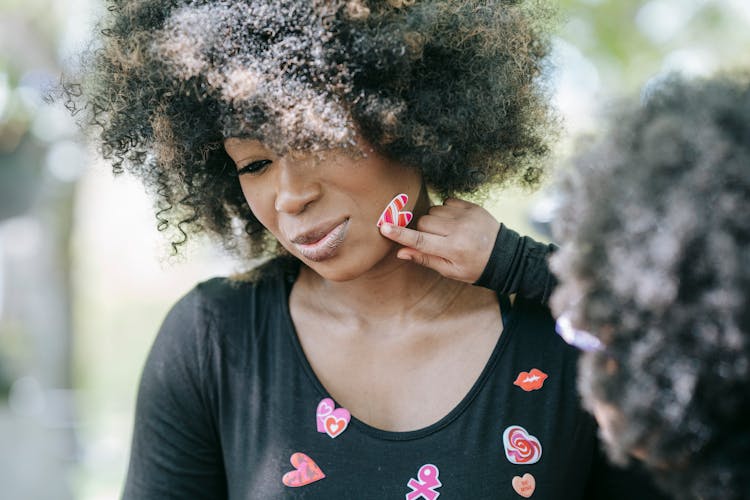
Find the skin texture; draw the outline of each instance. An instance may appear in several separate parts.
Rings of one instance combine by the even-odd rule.
[[[750,231],[746,216],[750,210],[750,78],[743,74],[690,82],[673,76],[650,90],[641,103],[627,103],[614,115],[609,135],[575,160],[575,166],[558,184],[562,202],[554,229],[561,246],[549,262],[560,282],[550,302],[555,315],[566,312],[575,327],[595,334],[606,346],[606,352],[587,352],[579,362],[579,387],[585,405],[603,419],[604,436],[611,457],[622,462],[635,453],[670,492],[679,499],[750,499]]]
[[[348,280],[357,277],[367,270],[381,273],[380,264],[393,250],[394,245],[380,236],[375,223],[385,207],[395,195],[405,191],[411,197],[406,210],[412,210],[420,198],[429,204],[422,186],[422,178],[418,171],[388,160],[363,141],[360,141],[363,155],[354,156],[343,150],[331,150],[315,154],[297,154],[277,155],[257,140],[229,139],[225,141],[225,149],[239,169],[252,162],[269,160],[273,162],[259,172],[240,174],[240,183],[244,195],[254,215],[274,236],[285,249],[325,278],[336,281]],[[318,262],[307,258],[292,241],[296,236],[318,227],[328,227],[346,220],[346,235],[335,256]]]
[[[381,236],[376,225],[379,215],[394,195],[404,191],[411,197],[408,207],[418,216],[426,213],[429,205],[420,172],[388,160],[360,140],[360,155],[334,150],[317,155],[301,154],[276,155],[258,141],[249,139],[228,139],[224,145],[239,171],[257,161],[272,160],[261,171],[239,175],[242,189],[254,214],[292,255],[304,263],[290,295],[290,312],[307,359],[330,394],[362,421],[381,429],[396,431],[418,430],[441,419],[462,400],[481,373],[502,330],[498,303],[494,292],[451,280],[428,268],[397,258],[397,244]],[[311,259],[294,244],[295,236],[317,226],[329,227],[347,219],[347,234],[334,253],[321,260]]]
[[[389,225],[381,225],[381,234],[405,247],[397,251],[398,258],[411,261],[436,271],[446,277],[468,283],[475,283],[481,275],[489,259],[500,224],[490,212],[478,205],[461,199],[449,198],[440,206],[432,206],[426,215],[419,218],[415,229]]]

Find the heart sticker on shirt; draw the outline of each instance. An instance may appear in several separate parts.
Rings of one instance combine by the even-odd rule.
[[[326,417],[324,426],[325,428],[325,432],[332,438],[334,438],[341,434],[347,427],[349,422],[349,412],[342,408],[334,410],[333,414]],[[346,412],[346,418],[343,417],[339,418],[336,414],[337,412],[341,413]]]
[[[541,389],[548,376],[547,374],[533,367],[529,372],[521,371],[514,382],[515,385],[528,392],[535,390]]]
[[[296,452],[290,457],[290,461],[295,470],[285,473],[282,479],[283,484],[289,487],[299,487],[307,485],[322,479],[326,477],[318,465],[308,456],[301,452]]]
[[[351,418],[350,412],[344,408],[335,408],[335,402],[330,398],[325,398],[319,402],[316,412],[317,430],[319,432],[328,434],[331,438],[335,438],[346,430]]]
[[[512,486],[516,493],[521,496],[525,498],[530,498],[533,494],[535,490],[536,485],[534,476],[529,473],[525,473],[522,477],[518,476],[514,476],[512,480]]]
[[[542,454],[542,448],[538,439],[530,434],[522,426],[512,425],[505,429],[503,436],[504,451],[508,460],[514,464],[521,464],[530,465],[538,462]]]
[[[321,433],[325,433],[325,417],[329,415],[333,412],[335,405],[331,398],[325,398],[319,402],[316,412],[317,427],[317,431]]]
[[[407,194],[401,193],[392,199],[379,218],[377,222],[377,227],[381,227],[385,223],[406,227],[412,219],[413,213],[409,211],[402,211],[409,199]]]

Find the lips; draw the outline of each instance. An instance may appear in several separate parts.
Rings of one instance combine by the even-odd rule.
[[[346,237],[349,223],[348,218],[341,221],[324,225],[296,236],[290,240],[293,245],[303,257],[315,262],[319,262],[333,257],[337,252]]]
[[[528,372],[522,371],[514,382],[514,385],[518,386],[527,392],[540,389],[543,385],[548,376],[548,375],[535,367]]]

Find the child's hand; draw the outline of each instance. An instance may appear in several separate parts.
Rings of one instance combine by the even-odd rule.
[[[488,261],[501,225],[488,211],[476,204],[457,199],[447,199],[442,206],[434,206],[417,221],[416,230],[383,223],[380,229],[382,235],[406,247],[398,250],[397,257],[406,260],[410,260],[436,271],[449,278],[474,284],[481,275]]]

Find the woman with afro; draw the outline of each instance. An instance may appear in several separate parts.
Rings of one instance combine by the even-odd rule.
[[[66,84],[68,100],[116,170],[135,174],[155,196],[159,229],[172,233],[175,250],[194,232],[209,233],[246,260],[268,257],[265,263],[243,277],[213,279],[197,285],[171,309],[151,349],[140,384],[125,498],[355,498],[359,499],[516,498],[557,499],[648,497],[647,487],[634,481],[613,487],[608,466],[597,453],[595,420],[579,408],[575,387],[576,352],[555,335],[550,313],[538,304],[451,279],[397,255],[398,245],[380,234],[417,220],[422,231],[456,226],[474,206],[447,196],[504,184],[538,182],[553,123],[540,79],[549,45],[546,6],[536,1],[278,0],[111,0],[98,47],[92,53],[82,85]],[[480,238],[465,242],[490,252],[494,239]],[[431,207],[430,194],[447,200]]]

